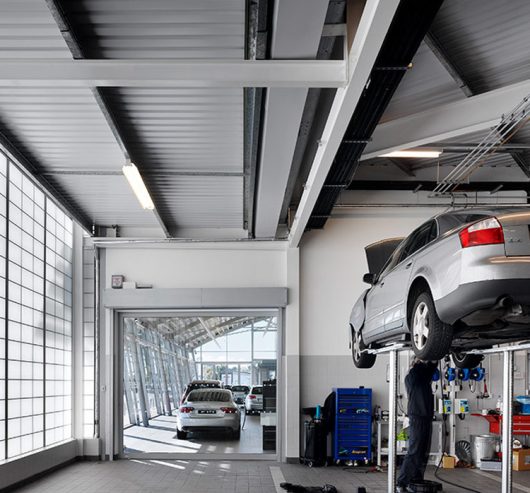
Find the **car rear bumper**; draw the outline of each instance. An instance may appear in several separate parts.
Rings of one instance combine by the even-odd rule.
[[[240,415],[234,415],[229,417],[209,418],[182,418],[177,420],[177,428],[181,431],[218,430],[226,429],[237,430],[240,426]]]
[[[530,306],[530,278],[528,279],[507,279],[485,280],[463,284],[446,296],[435,301],[436,308],[438,315],[442,321],[449,324],[453,324],[457,321],[479,310],[486,310],[495,306],[499,300],[504,297],[508,297],[516,304],[520,304],[524,306]]]
[[[261,411],[263,408],[263,404],[261,403],[251,403],[246,406],[247,410],[256,411]]]

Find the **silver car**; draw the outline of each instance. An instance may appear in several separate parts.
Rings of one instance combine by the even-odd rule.
[[[376,348],[392,342],[403,341],[409,344],[420,359],[438,360],[451,351],[455,364],[460,367],[474,367],[482,360],[480,355],[464,354],[464,350],[488,348],[496,344],[530,339],[530,208],[465,209],[443,213],[424,223],[404,239],[383,240],[366,248],[370,272],[362,279],[372,286],[362,294],[353,307],[350,319],[350,331],[353,360],[357,367],[370,368],[375,362],[375,355],[365,352],[365,348]]]
[[[263,387],[260,385],[256,385],[251,387],[250,391],[245,399],[245,410],[246,414],[260,413],[263,409]]]
[[[188,432],[214,430],[226,430],[232,433],[233,438],[239,440],[240,436],[240,429],[241,415],[238,406],[234,403],[231,391],[224,389],[199,389],[191,391],[185,402],[181,404],[177,412],[177,439],[186,439]]]

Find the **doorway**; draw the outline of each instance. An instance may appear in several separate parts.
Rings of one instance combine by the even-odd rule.
[[[122,376],[120,384],[121,457],[203,455],[260,456],[274,460],[277,449],[277,394],[279,345],[281,340],[278,313],[205,313],[125,314],[121,317]]]

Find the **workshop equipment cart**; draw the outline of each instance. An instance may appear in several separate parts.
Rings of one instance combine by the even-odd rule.
[[[337,388],[333,389],[336,394],[335,415],[335,425],[333,435],[333,458],[336,463],[344,461],[370,461],[372,457],[372,389],[361,387],[359,388]]]

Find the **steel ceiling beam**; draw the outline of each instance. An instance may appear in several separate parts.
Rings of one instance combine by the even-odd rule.
[[[83,50],[74,33],[63,10],[61,8],[58,0],[46,0],[46,3],[74,59],[73,61],[83,61]],[[115,117],[110,110],[103,93],[97,86],[97,84],[91,84],[89,88],[107,123],[114,137],[124,156],[124,163],[132,160],[130,153],[126,145],[118,125]],[[166,238],[172,238],[167,226],[157,210],[156,203],[153,212],[156,219]],[[149,194],[152,198],[153,194],[149,190]],[[141,164],[140,165],[140,172],[143,172]]]
[[[406,160],[400,159],[390,158],[386,158],[386,160],[401,171],[408,176],[412,177],[416,176],[410,163],[411,162]]]
[[[108,60],[79,59],[64,60],[51,59],[47,60],[3,60],[0,75],[0,87],[41,87],[48,84],[57,87],[213,87],[306,87],[343,87],[347,80],[346,61],[314,60],[131,60],[116,59]]]
[[[261,144],[261,153],[259,161],[254,213],[254,235],[258,238],[275,238],[287,186],[303,113],[309,88],[281,88],[275,87],[268,90],[266,94]],[[275,2],[271,54],[272,59],[284,59],[297,58],[312,59],[316,58],[329,3],[321,0],[291,0],[287,2]]]
[[[353,180],[347,190],[371,190],[394,191],[400,190],[407,191],[432,191],[437,183],[436,181],[414,180],[405,180],[401,181],[397,180],[390,181],[386,180]],[[480,191],[491,191],[495,189],[499,181],[493,182],[482,181],[466,184],[460,184],[457,191],[467,191],[471,192]],[[530,191],[530,183],[527,181],[515,182],[503,182],[503,186],[502,191]]]
[[[475,92],[470,88],[468,83],[464,79],[460,72],[452,61],[450,57],[434,35],[430,31],[424,38],[425,43],[434,55],[453,79],[464,94],[468,97],[474,96]]]
[[[227,177],[231,178],[236,177],[243,177],[245,173],[239,172],[228,172],[206,171],[193,171],[165,170],[163,171],[143,171],[141,176],[160,177],[183,176],[214,177]],[[92,170],[82,169],[78,170],[66,169],[53,169],[43,171],[37,174],[42,176],[65,175],[75,175],[116,176],[120,176],[124,173],[120,171],[106,170]]]
[[[418,113],[378,125],[373,135],[373,140],[369,144],[360,160],[366,160],[401,149],[409,149],[430,143],[437,142],[472,133],[487,130],[499,123],[504,113],[511,110],[530,94],[530,80],[525,81],[468,98],[464,100],[443,105]]]
[[[513,152],[512,150],[511,155],[514,161],[519,167],[526,177],[530,179],[530,152],[523,152],[525,153],[517,152]]]
[[[347,86],[337,90],[322,136],[320,145],[315,155],[302,197],[295,215],[289,236],[289,246],[294,248],[298,246],[326,178],[335,158],[343,137],[378,55],[392,20],[399,4],[399,0],[369,0],[366,4],[362,13],[348,57],[349,74]]]

